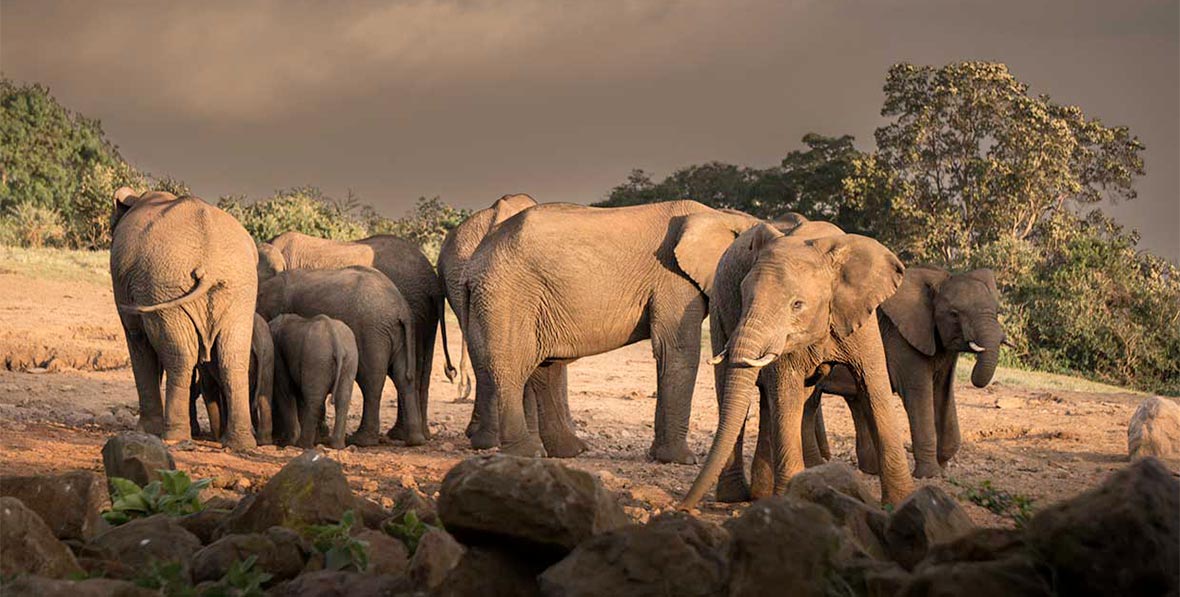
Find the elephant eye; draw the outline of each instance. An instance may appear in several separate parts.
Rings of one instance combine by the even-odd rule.
[[[798,311],[802,310],[804,306],[804,302],[801,300],[794,300],[791,306],[794,311]]]

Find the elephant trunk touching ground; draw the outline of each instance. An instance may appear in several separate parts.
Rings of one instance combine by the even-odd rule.
[[[718,388],[718,392],[730,398],[720,405],[719,420],[717,430],[708,455],[702,468],[683,502],[685,507],[693,507],[703,498],[705,494],[717,481],[723,468],[728,468],[729,462],[734,454],[735,447],[746,420],[751,402],[756,392],[756,382],[761,368],[742,366],[730,366],[724,375],[722,388]]]

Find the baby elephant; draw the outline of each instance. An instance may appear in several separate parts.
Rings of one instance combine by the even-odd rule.
[[[307,318],[292,314],[282,314],[271,320],[269,326],[274,342],[275,380],[275,443],[289,443],[292,438],[297,437],[296,445],[303,448],[312,448],[325,416],[325,400],[330,393],[335,406],[335,422],[329,445],[336,449],[344,448],[347,416],[358,364],[357,344],[353,332],[343,322],[323,315]]]

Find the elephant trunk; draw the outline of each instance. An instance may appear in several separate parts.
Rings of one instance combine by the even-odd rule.
[[[977,321],[973,327],[976,336],[970,339],[973,345],[978,348],[983,348],[982,353],[973,347],[976,352],[976,362],[971,375],[971,380],[974,386],[980,388],[986,387],[992,379],[998,363],[999,349],[1004,335],[998,322],[993,319],[984,319],[981,321]]]
[[[732,455],[740,432],[744,424],[755,389],[755,384],[760,369],[752,367],[736,367],[730,366],[725,373],[722,398],[722,406],[719,416],[718,428],[705,463],[687,495],[681,503],[681,509],[689,509],[695,507],[708,491],[717,481],[722,470]]]

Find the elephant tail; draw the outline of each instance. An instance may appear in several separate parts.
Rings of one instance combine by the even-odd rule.
[[[446,311],[446,301],[445,294],[439,296],[437,300],[437,309],[439,316],[439,324],[441,328],[441,340],[444,354],[445,364],[444,372],[449,381],[454,382],[456,378],[457,371],[453,365],[449,350],[447,338]]]
[[[193,289],[184,295],[175,299],[152,305],[117,304],[117,308],[121,313],[138,315],[155,312],[183,305],[195,300],[208,293],[213,284],[205,274],[203,268],[199,267],[193,270],[192,276],[197,283]]]
[[[408,378],[412,379],[416,371],[415,339],[414,329],[411,322],[403,318],[399,318],[398,323],[402,328],[405,345],[404,348],[404,354],[406,361],[405,365]],[[421,380],[414,380],[414,384],[421,383]],[[429,371],[424,374],[429,375]]]

